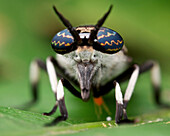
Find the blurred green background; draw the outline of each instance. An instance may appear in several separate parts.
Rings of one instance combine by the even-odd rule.
[[[95,0],[32,0],[26,1],[22,0],[0,0],[0,107],[15,107],[23,104],[31,99],[29,80],[29,65],[31,61],[36,58],[40,58],[44,60],[49,56],[55,54],[50,46],[50,42],[53,36],[59,31],[65,28],[53,11],[52,6],[55,5],[60,12],[67,18],[69,19],[73,26],[76,26],[96,23],[108,9],[111,4],[113,4],[114,8],[103,26],[113,29],[121,34],[129,51],[129,55],[133,57],[135,62],[139,63],[139,64],[149,59],[157,60],[160,64],[162,71],[162,78],[163,98],[165,101],[170,103],[170,83],[169,85],[170,77],[170,7],[170,1],[166,0]],[[136,86],[133,96],[128,108],[128,115],[131,117],[138,116],[144,113],[149,113],[158,110],[157,106],[154,103],[149,72],[140,77]],[[90,122],[99,121],[96,116],[94,110],[94,106],[92,100],[86,103],[85,103],[71,95],[66,89],[65,91],[65,97],[70,119],[75,121]],[[40,99],[38,103],[28,110],[32,112],[40,113],[50,111],[55,101],[54,97],[51,90],[47,75],[43,72],[41,73],[40,90]],[[105,100],[109,108],[112,112],[112,116],[114,119],[115,106],[114,91],[105,96]],[[3,122],[10,126],[12,130],[14,126],[10,124],[10,119],[5,119]],[[125,90],[127,83],[121,84],[122,90]],[[100,120],[105,120],[106,114],[105,112]],[[6,129],[0,125],[0,129],[5,131]]]

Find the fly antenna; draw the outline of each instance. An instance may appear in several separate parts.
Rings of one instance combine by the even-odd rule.
[[[97,34],[98,31],[105,21],[111,11],[111,10],[113,6],[112,4],[109,9],[104,15],[97,23],[94,27],[95,27],[95,29],[91,31],[91,33],[88,41],[89,45],[93,45],[94,39],[96,38]]]
[[[68,29],[74,38],[75,40],[75,42],[78,42],[76,43],[80,45],[82,42],[82,41],[78,33],[75,29],[74,27],[73,29],[73,27],[69,21],[57,10],[55,6],[53,6],[53,8],[55,12],[63,23]]]

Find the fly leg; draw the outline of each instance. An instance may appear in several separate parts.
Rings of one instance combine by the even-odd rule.
[[[136,82],[138,78],[139,72],[139,66],[135,64],[134,66],[134,70],[130,78],[127,88],[125,92],[124,99],[123,99],[120,87],[118,83],[119,82],[114,81],[115,89],[116,105],[116,109],[115,122],[118,123],[132,123],[135,121],[128,119],[126,109],[127,109],[127,105],[133,93]]]
[[[151,78],[153,90],[154,95],[154,99],[157,105],[158,104],[160,106],[169,108],[170,106],[170,105],[169,105],[162,103],[161,98],[161,76],[160,67],[158,63],[154,61],[150,61],[152,60],[146,62],[140,66],[140,70],[139,72],[140,74],[146,71],[151,70]]]
[[[53,62],[51,61],[51,57],[48,57],[46,61],[46,65],[47,71],[49,78],[52,90],[54,94],[56,101],[56,102],[51,111],[47,113],[43,113],[43,115],[45,115],[49,116],[55,113],[56,110],[58,106],[57,95],[57,76]]]
[[[57,80],[57,76],[56,71],[54,65],[52,61],[52,57],[48,57],[46,61],[47,69],[47,71],[49,78],[52,90],[55,96],[56,100],[56,102],[52,110],[48,113],[44,113],[44,115],[52,115],[56,110],[59,105],[60,112],[61,114],[62,115],[58,117],[51,123],[46,125],[50,126],[48,125],[54,125],[61,121],[66,120],[68,116],[67,110],[65,105],[64,96],[64,92],[63,85],[60,79],[58,84]]]
[[[38,91],[39,79],[40,71],[41,69],[45,71],[47,71],[45,63],[41,60],[40,59],[36,59],[32,61],[30,65],[30,70],[29,75],[31,87],[32,100],[31,101],[26,103],[27,104],[23,104],[23,105],[18,107],[18,108],[25,109],[30,107],[37,102],[38,98]]]
[[[65,103],[64,96],[64,90],[63,85],[61,80],[60,79],[57,87],[57,93],[56,97],[57,95],[56,99],[57,101],[56,102],[56,108],[58,106],[60,111],[61,115],[59,116],[50,123],[46,124],[46,126],[52,126],[57,124],[62,121],[64,121],[68,118],[68,114]],[[54,109],[56,110],[57,108]]]
[[[62,84],[62,85],[68,89],[68,91],[69,91],[75,96],[81,99],[81,93],[76,90],[70,83],[69,81],[63,78],[61,78]],[[49,116],[53,114],[53,112],[54,114],[58,106],[57,95],[58,94],[55,94],[56,102],[56,103],[53,108],[50,112],[43,113],[43,115],[45,115]]]
[[[33,100],[29,103],[28,103],[26,107],[29,107],[33,105],[38,99],[38,91],[39,75],[40,69],[42,69],[46,71],[48,73],[52,89],[52,90],[54,93],[55,99],[56,97],[56,102],[52,110],[48,113],[43,113],[43,115],[52,115],[56,110],[58,105],[57,96],[57,77],[55,69],[53,64],[51,60],[51,57],[48,57],[46,61],[46,63],[45,63],[41,60],[38,59],[31,62],[30,69],[30,79],[32,90]]]
[[[44,115],[49,115],[47,116],[54,114],[58,106],[61,114],[60,116],[59,116],[50,123],[45,125],[47,126],[51,126],[56,124],[67,119],[68,118],[68,114],[65,103],[64,96],[64,90],[63,86],[67,88],[72,94],[81,99],[81,95],[80,92],[79,92],[73,87],[69,81],[63,78],[60,79],[58,83],[57,82],[57,74],[55,68],[55,66],[58,67],[56,60],[52,57],[48,57],[46,61],[47,69],[47,71],[49,78],[52,90],[55,96],[56,100],[56,102],[52,110],[48,113],[44,113]]]
[[[60,79],[57,87],[57,93],[55,93],[56,95],[56,103],[51,111],[52,112],[46,113],[43,114],[46,115],[52,115],[56,110],[58,105],[60,110],[61,116],[59,116],[50,123],[45,125],[47,126],[51,126],[55,125],[60,122],[66,120],[68,117],[68,115],[64,99],[64,91],[63,86],[67,88],[68,90],[69,91],[75,96],[81,99],[82,99],[81,94],[81,93],[76,90],[71,84],[69,81],[63,78],[61,78],[61,81]]]
[[[32,94],[33,96],[32,103],[35,103],[38,99],[38,89],[39,77],[39,73],[40,69],[42,69],[46,71],[47,71],[45,63],[41,60],[39,59],[35,59],[37,60],[33,60],[31,63],[30,68],[30,79]]]

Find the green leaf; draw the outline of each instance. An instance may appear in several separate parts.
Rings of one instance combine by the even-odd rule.
[[[120,33],[124,39],[129,51],[129,55],[133,57],[134,61],[140,64],[149,59],[157,60],[160,64],[162,69],[162,94],[161,98],[165,103],[170,104],[170,71],[169,55],[170,47],[169,45],[170,41],[169,34],[170,32],[169,1],[149,0],[138,1],[130,0],[113,1],[95,0],[76,0],[72,1],[66,0],[61,1],[53,0],[48,1],[44,0],[25,1],[21,0],[13,1],[15,0],[1,0],[0,3],[0,107],[0,136],[39,135],[43,136],[54,135],[97,135],[101,136],[116,135],[136,136],[145,135],[154,136],[169,135],[170,123],[170,110],[162,109],[157,106],[154,101],[149,72],[140,76],[137,82],[132,98],[128,105],[127,113],[130,118],[139,121],[135,124],[117,126],[114,121],[105,122],[107,114],[104,110],[99,120],[95,113],[93,101],[92,99],[86,103],[76,98],[65,89],[65,96],[66,106],[68,110],[69,117],[67,121],[62,122],[55,126],[51,127],[44,127],[45,124],[50,122],[60,114],[58,109],[52,117],[43,116],[42,113],[50,111],[55,103],[55,99],[50,87],[50,84],[47,75],[42,71],[40,75],[39,94],[39,101],[29,109],[25,110],[20,110],[14,107],[20,107],[31,100],[31,95],[29,83],[29,66],[31,61],[36,58],[40,58],[45,61],[48,56],[55,56],[55,53],[51,50],[50,42],[55,33],[65,28],[55,14],[51,5],[56,5],[57,9],[69,19],[73,26],[92,24],[96,24],[97,20],[105,13],[112,3],[114,7],[104,26],[112,29]],[[115,105],[114,90],[104,97],[105,102],[112,114],[111,116],[114,120],[115,112]],[[127,82],[121,84],[122,92],[126,91]]]
[[[164,128],[170,127],[170,110],[164,109],[162,109],[153,113],[148,114],[144,114],[134,118],[137,122],[134,124],[128,125],[130,124],[122,125],[117,125],[114,120],[112,121],[90,122],[92,123],[81,123],[75,124],[74,121],[70,120],[64,121],[55,126],[51,127],[45,127],[45,124],[50,122],[55,118],[42,115],[41,114],[32,112],[15,109],[8,107],[0,107],[0,118],[1,122],[0,127],[1,135],[5,136],[6,135],[17,135],[15,136],[23,135],[27,136],[28,135],[51,135],[70,134],[77,133],[77,135],[81,135],[79,134],[85,135],[88,133],[92,133],[92,135],[96,135],[100,133],[105,135],[115,133],[122,133],[126,134],[128,131],[128,135],[135,133],[137,134],[136,128],[137,129],[144,129],[145,131],[149,131],[151,130],[145,128],[151,128],[152,126],[152,130],[159,127],[159,133],[165,134],[169,132],[164,130]],[[119,129],[125,129],[126,132],[121,132],[123,131]],[[136,131],[136,132],[131,133],[131,129]],[[156,129],[154,133],[154,131],[151,133],[155,134],[157,133]]]

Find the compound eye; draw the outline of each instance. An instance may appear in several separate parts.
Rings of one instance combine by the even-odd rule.
[[[63,54],[71,52],[73,49],[74,38],[73,37],[69,31],[68,29],[65,29],[59,32],[54,36],[52,40],[51,45],[53,49],[56,53]]]
[[[98,32],[97,36],[97,40],[98,46],[102,46],[98,48],[101,50],[99,51],[106,53],[112,54],[117,52],[121,50],[124,44],[124,42],[121,36],[116,32],[110,29],[103,27],[102,26]]]

